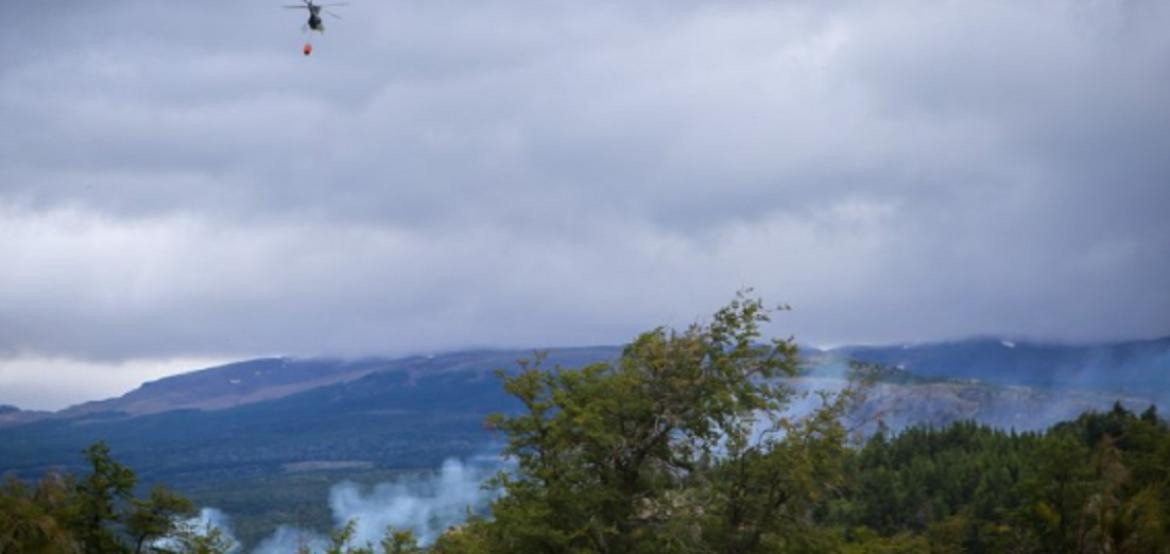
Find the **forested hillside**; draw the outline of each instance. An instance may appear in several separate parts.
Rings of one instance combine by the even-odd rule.
[[[759,325],[769,317],[758,301],[742,298],[716,314],[710,324],[676,332],[659,329],[639,336],[616,361],[553,369],[534,362],[515,374],[500,374],[504,390],[522,406],[515,413],[494,415],[489,423],[508,440],[504,450],[517,464],[485,484],[501,492],[485,516],[473,515],[429,544],[419,545],[409,530],[387,529],[376,539],[356,535],[357,521],[343,524],[326,540],[302,543],[304,551],[481,553],[490,552],[995,552],[1170,553],[1170,427],[1153,406],[1137,414],[1118,404],[1106,412],[1089,413],[1039,432],[1016,433],[968,423],[878,432],[862,441],[844,425],[842,415],[863,399],[876,368],[858,365],[851,387],[823,395],[799,418],[784,414],[797,393],[776,379],[799,372],[799,349],[790,341],[759,342]],[[133,472],[112,459],[101,443],[87,450],[88,471],[78,478],[50,474],[33,485],[10,479],[0,495],[0,547],[5,552],[226,552],[233,540],[220,530],[180,524],[192,505],[161,488],[135,500]]]

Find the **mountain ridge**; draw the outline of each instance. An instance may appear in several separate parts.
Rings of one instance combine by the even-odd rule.
[[[98,440],[106,441],[116,456],[140,474],[144,485],[162,482],[211,502],[244,488],[263,510],[277,510],[264,483],[285,482],[288,475],[321,474],[313,479],[328,481],[434,468],[448,458],[466,458],[498,449],[500,436],[484,423],[489,413],[515,413],[524,407],[504,390],[494,370],[515,370],[517,359],[534,359],[534,350],[479,350],[392,359],[368,358],[357,360],[267,358],[235,363],[156,380],[114,399],[31,421],[0,427],[0,473],[34,479],[55,466],[81,472],[79,451]],[[879,372],[878,381],[867,390],[867,400],[850,416],[858,433],[915,425],[937,426],[964,419],[1016,430],[1038,429],[1089,410],[1108,410],[1116,402],[1136,412],[1158,401],[1148,395],[1066,388],[1043,388],[918,374],[892,365]],[[796,391],[789,408],[799,415],[819,401],[813,390],[840,389],[854,353],[806,348],[802,353],[808,363],[806,374],[789,382]],[[549,349],[543,367],[578,367],[620,357],[621,346]],[[988,348],[1011,349],[985,342],[951,345],[959,362]],[[894,360],[930,370],[947,359],[936,352],[930,356]],[[886,350],[864,350],[857,357],[879,363],[884,352],[919,353],[899,346]],[[1139,350],[1152,359],[1149,371],[1159,372],[1161,350]],[[989,376],[1001,380],[1018,380],[1019,376],[1008,370]],[[150,410],[165,400],[182,409]],[[955,366],[964,371],[979,364],[972,362]],[[280,394],[260,390],[275,387]]]
[[[972,379],[1004,385],[1020,385],[1040,387],[1083,387],[1147,393],[1153,391],[1170,396],[1170,336],[1156,338],[1102,343],[1067,344],[995,337],[976,337],[962,340],[889,346],[846,346],[826,351],[828,355],[855,359],[908,370],[922,377],[945,377],[955,379]]]
[[[848,345],[825,349],[801,346],[802,353],[817,372],[831,366],[843,367],[850,359],[907,370],[920,378],[938,378],[975,380],[997,384],[1042,387],[1104,388],[1121,392],[1158,392],[1170,397],[1170,336],[1113,342],[1065,343],[984,335],[943,341],[884,345]],[[436,354],[396,357],[322,358],[270,357],[248,359],[151,380],[117,397],[85,402],[56,411],[27,411],[11,405],[0,408],[0,427],[25,424],[46,419],[76,419],[111,413],[129,417],[179,410],[216,410],[279,399],[319,387],[356,380],[381,371],[428,371],[428,361],[440,358],[447,363],[443,371],[458,371],[457,359],[481,364],[486,357],[501,365],[492,369],[509,369],[518,358],[532,358],[536,352],[593,352],[599,360],[617,358],[623,346],[615,345],[537,349],[466,349]]]

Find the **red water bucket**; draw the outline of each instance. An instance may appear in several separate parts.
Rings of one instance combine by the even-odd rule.
[[[309,56],[312,52],[313,47],[312,47],[311,43],[306,42],[304,45],[303,49],[303,53],[305,56]]]

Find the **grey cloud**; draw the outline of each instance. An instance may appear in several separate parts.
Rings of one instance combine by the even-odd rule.
[[[8,54],[0,64],[0,115],[12,131],[0,137],[0,257],[10,269],[0,273],[0,352],[101,358],[269,353],[387,353],[456,346],[612,343],[657,323],[687,324],[747,285],[798,308],[776,326],[810,342],[887,341],[997,332],[1076,339],[1146,336],[1170,332],[1170,223],[1163,213],[1170,197],[1169,8],[1160,2],[1015,4],[694,2],[440,2],[355,2],[327,31],[310,59],[299,55],[299,15],[262,3],[201,2],[170,5],[148,2],[23,4],[13,13],[30,23],[0,40]]]

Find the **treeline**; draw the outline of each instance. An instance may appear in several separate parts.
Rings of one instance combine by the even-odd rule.
[[[942,429],[910,428],[890,438],[883,433],[869,439],[861,449],[851,453],[846,472],[846,487],[817,514],[822,525],[840,529],[840,539],[854,551],[895,552],[1142,553],[1170,552],[1170,486],[1170,433],[1153,406],[1138,416],[1116,404],[1111,412],[1084,414],[1074,421],[1062,423],[1042,433],[1015,433],[961,422]]]
[[[6,478],[0,488],[0,554],[233,554],[242,550],[236,539],[211,522],[200,521],[193,503],[162,486],[154,486],[142,499],[134,496],[137,478],[133,471],[112,458],[107,444],[97,443],[83,452],[90,470],[83,478],[51,471],[36,483],[27,483],[13,477]],[[322,549],[325,554],[407,554],[422,552],[412,532],[388,529],[378,546],[354,546],[355,522],[351,522],[330,534]],[[306,542],[296,551],[300,554],[312,554],[312,547]]]
[[[133,471],[112,458],[105,443],[96,443],[83,452],[90,468],[88,474],[80,479],[68,474],[49,473],[36,483],[27,483],[9,476],[0,487],[0,554],[69,554],[73,553],[106,554],[177,552],[196,554],[226,553],[236,547],[234,541],[214,528],[203,528],[188,519],[196,512],[190,501],[161,486],[153,487],[143,499],[133,496],[138,479]]]
[[[740,296],[706,323],[678,331],[660,328],[637,337],[618,360],[577,369],[542,367],[539,359],[502,378],[504,388],[525,407],[518,414],[493,416],[489,425],[508,440],[505,451],[517,465],[486,484],[502,492],[486,517],[472,516],[423,549],[408,534],[390,529],[380,545],[356,544],[352,524],[334,532],[325,552],[521,553],[753,553],[757,552],[926,553],[1170,553],[1170,430],[1153,407],[1139,415],[1118,406],[1108,413],[1091,413],[1038,433],[1018,433],[962,423],[939,429],[912,428],[898,433],[880,432],[862,442],[843,426],[844,416],[865,395],[865,367],[852,388],[796,402],[796,393],[780,383],[801,371],[794,340],[760,341],[760,327],[770,317],[760,300]],[[14,552],[226,551],[231,545],[211,544],[217,537],[166,527],[185,511],[151,499],[128,500],[122,473],[100,448],[90,452],[94,473],[80,481],[50,477],[34,488],[10,481],[1,499],[0,544]],[[143,512],[158,515],[147,528],[131,522]],[[53,550],[60,544],[81,550]]]
[[[1040,433],[1013,433],[962,422],[942,429],[914,428],[895,434],[881,432],[857,445],[841,417],[865,397],[865,381],[883,372],[860,366],[856,385],[838,394],[822,394],[811,410],[798,414],[783,408],[806,404],[775,378],[799,374],[796,343],[790,339],[761,344],[759,328],[770,316],[760,301],[741,296],[707,323],[678,332],[660,328],[637,338],[618,361],[575,370],[530,368],[504,379],[506,389],[523,402],[526,412],[493,420],[510,441],[506,452],[517,460],[519,469],[496,480],[505,493],[491,508],[492,519],[475,519],[441,537],[433,549],[445,553],[529,552],[698,553],[800,552],[885,553],[1170,553],[1170,432],[1153,407],[1138,416],[1116,405],[1110,413],[1090,413]]]

